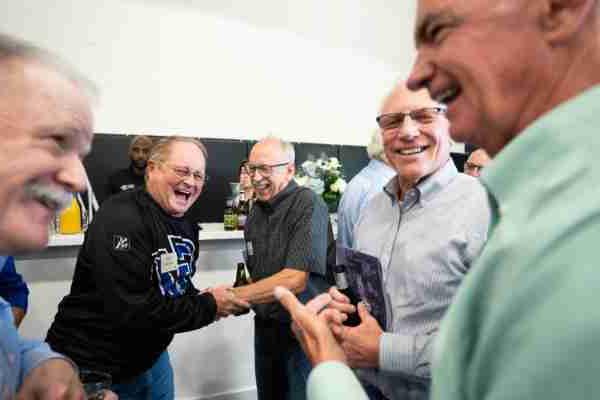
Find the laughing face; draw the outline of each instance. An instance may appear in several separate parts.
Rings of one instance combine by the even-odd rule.
[[[280,142],[275,139],[265,139],[254,145],[250,154],[248,164],[249,169],[253,170],[249,175],[257,198],[262,201],[267,201],[271,199],[284,189],[289,183],[294,176],[295,168],[293,163],[282,149]]]
[[[384,103],[378,120],[381,126],[385,153],[393,168],[397,171],[403,193],[421,179],[433,173],[442,167],[449,158],[450,141],[448,133],[449,124],[443,113],[444,109],[430,98],[426,90],[412,91],[408,90],[404,84],[399,84]],[[390,117],[390,122],[385,121]]]
[[[2,207],[0,219],[0,250],[14,252],[38,250],[46,245],[48,240],[48,226],[58,210],[70,201],[71,193],[86,190],[85,172],[80,159],[89,152],[93,135],[92,126],[92,116],[89,100],[77,85],[48,67],[37,62],[14,59],[3,61],[0,65],[1,84],[3,89],[0,93],[0,136],[3,148],[0,152],[0,169],[8,169],[0,172]],[[11,181],[17,182],[14,186],[9,185]]]
[[[553,85],[552,68],[560,68],[550,60],[550,48],[544,41],[536,15],[542,8],[542,2],[523,0],[496,1],[492,0],[419,0],[418,5],[415,39],[418,55],[408,82],[410,89],[428,88],[433,99],[448,106],[447,116],[452,123],[450,133],[455,140],[480,146],[493,156],[517,134],[548,108],[548,94]]]
[[[147,190],[156,202],[170,215],[177,217],[183,216],[199,197],[205,181],[205,159],[201,150],[193,143],[176,141],[171,143],[164,160],[158,161],[148,161],[147,172]]]

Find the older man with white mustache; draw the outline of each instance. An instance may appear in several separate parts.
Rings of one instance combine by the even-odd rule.
[[[0,253],[11,253],[41,249],[47,244],[49,223],[57,211],[69,201],[72,192],[85,190],[86,182],[81,159],[89,150],[93,136],[90,97],[91,87],[87,81],[47,52],[14,38],[0,34],[0,138],[2,142],[0,149]],[[71,361],[52,351],[45,343],[21,340],[14,326],[9,303],[0,298],[0,392],[3,399],[19,398],[28,399],[82,399],[84,395],[77,369]],[[116,399],[114,393],[109,393],[105,398]]]

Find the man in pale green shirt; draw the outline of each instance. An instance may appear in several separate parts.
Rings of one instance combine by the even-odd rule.
[[[453,139],[483,147],[495,159],[481,177],[489,193],[493,216],[489,239],[481,257],[468,274],[443,322],[434,354],[432,399],[457,400],[556,400],[597,398],[600,392],[598,373],[600,360],[600,311],[595,302],[600,285],[597,251],[600,234],[600,174],[595,166],[600,142],[598,118],[600,111],[600,10],[599,0],[418,0],[416,34],[417,57],[407,85],[415,90],[426,86],[435,100],[447,103]],[[318,355],[331,334],[327,328],[331,320],[312,316],[296,320],[307,351]],[[350,383],[354,378],[338,363],[333,373],[317,369],[309,384],[310,400],[321,399],[320,388],[333,382],[349,389],[338,397],[348,399],[357,393]]]

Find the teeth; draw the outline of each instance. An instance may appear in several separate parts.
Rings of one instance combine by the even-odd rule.
[[[418,148],[404,149],[400,150],[400,154],[405,155],[410,155],[419,153],[423,151],[425,149],[422,147],[416,147]]]
[[[455,96],[459,89],[455,88],[450,88],[442,92],[437,95],[436,96],[434,100],[441,103],[445,103],[446,101],[454,96]]]

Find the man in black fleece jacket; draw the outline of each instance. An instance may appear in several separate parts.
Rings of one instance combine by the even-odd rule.
[[[225,285],[200,294],[191,282],[198,254],[198,228],[184,218],[184,214],[200,195],[205,179],[206,148],[197,139],[172,137],[159,142],[154,148],[148,162],[145,187],[115,195],[104,203],[87,231],[84,243],[78,257],[70,293],[63,299],[47,336],[47,340],[53,349],[70,357],[83,369],[97,370],[110,373],[113,379],[113,390],[122,398],[174,398],[173,373],[166,349],[175,334],[200,328],[209,324],[219,317],[242,311],[250,305],[236,297]]]

